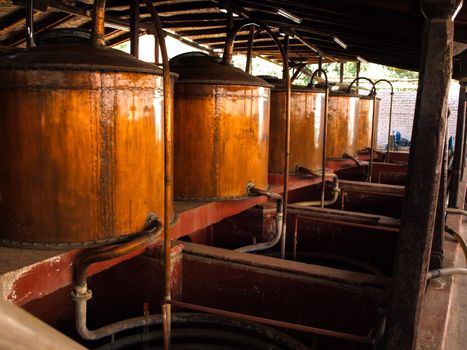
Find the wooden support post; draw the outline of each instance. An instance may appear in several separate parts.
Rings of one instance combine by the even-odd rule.
[[[246,66],[245,71],[250,74],[252,74],[252,65],[253,53],[253,49],[255,33],[255,27],[253,24],[250,28],[248,43],[247,56]]]
[[[138,58],[139,56],[139,40],[140,24],[139,17],[140,13],[139,0],[131,0],[130,3],[130,46],[131,44],[130,50],[130,54]]]
[[[465,105],[466,101],[466,82],[460,82],[458,109],[455,141],[455,145],[450,188],[449,203],[449,207],[453,208],[457,208],[459,195],[459,185],[462,178],[462,168],[465,149],[464,147],[465,137],[465,129],[466,125],[465,121],[466,115]]]
[[[453,18],[462,4],[462,0],[422,0],[421,4],[426,20],[421,56],[419,82],[418,88],[405,197],[401,220],[400,234],[395,261],[392,296],[386,328],[385,350],[415,349],[421,307],[426,286],[426,278],[432,241],[439,187],[448,109],[447,102],[452,70]]]

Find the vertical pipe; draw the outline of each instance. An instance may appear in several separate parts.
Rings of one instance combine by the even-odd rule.
[[[26,16],[26,22],[27,48],[31,48],[35,46],[34,37],[34,0],[29,0],[28,2],[28,6],[26,10],[27,11]]]
[[[154,63],[156,64],[160,64],[160,48],[159,39],[157,35],[155,35],[154,38]]]
[[[324,115],[323,136],[322,159],[322,171],[321,194],[321,208],[324,208],[325,202],[325,195],[326,165],[326,154],[327,132],[328,109],[329,87],[329,82],[327,74],[322,68],[318,68],[312,75],[311,80],[311,86],[313,86],[314,79],[317,74],[321,75],[321,72],[325,78],[325,92]]]
[[[462,180],[461,176],[462,172],[462,160],[464,156],[465,149],[464,148],[464,136],[466,123],[465,121],[466,115],[465,111],[466,93],[466,83],[462,82],[460,84],[458,108],[457,123],[456,128],[455,145],[452,168],[451,182],[450,186],[449,205],[450,208],[458,208],[459,189],[460,181]]]
[[[389,84],[391,89],[390,94],[390,107],[389,112],[388,131],[388,148],[385,161],[387,163],[389,162],[390,150],[391,129],[392,118],[393,100],[394,90],[393,85],[389,80],[383,79],[379,79],[374,83],[375,89],[375,93],[376,91],[376,85],[377,85],[381,82],[385,82]]]
[[[280,51],[283,63],[283,78],[285,82],[286,90],[285,117],[285,126],[284,130],[285,136],[284,151],[285,155],[284,159],[283,180],[283,201],[284,205],[283,210],[283,217],[281,243],[281,258],[285,257],[286,228],[287,216],[288,188],[288,182],[290,159],[290,110],[291,88],[291,83],[289,73],[289,67],[287,54],[279,39],[277,37],[263,21],[253,20],[248,19],[240,23],[229,34],[226,41],[222,63],[225,64],[230,64],[233,53],[235,37],[239,30],[245,26],[253,24],[257,25],[267,32],[274,41]]]
[[[356,78],[359,78],[360,76],[361,67],[361,63],[362,62],[358,61],[356,63]],[[357,87],[358,89],[359,83],[358,79],[356,85]]]
[[[297,214],[295,218],[294,232],[293,249],[293,255],[292,257],[295,262],[296,260],[297,247],[298,239],[298,220],[299,216]]]
[[[106,0],[95,0],[94,2],[92,22],[91,25],[91,46],[98,47],[105,46],[105,6]]]
[[[339,81],[342,85],[344,78],[344,63],[340,63],[339,77]]]
[[[289,35],[286,34],[284,37],[284,43],[283,41],[284,51],[285,53],[288,57],[289,47]],[[283,79],[285,79],[285,70],[284,72],[285,67],[283,65]],[[288,67],[287,68],[288,70]]]
[[[376,89],[374,89],[373,93],[372,120],[371,134],[370,141],[370,159],[368,173],[368,182],[372,182],[372,172],[374,159],[374,155],[375,149],[374,151],[375,139],[375,130],[376,108],[377,101],[376,96]]]
[[[389,112],[388,129],[388,146],[386,159],[386,163],[389,163],[390,155],[391,147],[390,149],[391,141],[391,128],[392,118],[393,100],[393,95],[394,95],[393,91],[391,91],[390,96],[390,108]]]
[[[443,152],[443,143],[447,121],[449,88],[452,72],[454,18],[462,5],[462,0],[421,0],[421,7],[426,20],[422,44],[419,80],[409,163],[406,189],[402,213],[393,274],[392,292],[386,328],[385,350],[415,349],[421,309],[426,288],[429,255],[432,244],[436,205],[438,198]]]
[[[250,28],[248,43],[247,56],[246,66],[245,70],[248,74],[252,74],[252,57],[254,41],[255,31],[255,27],[253,24]]]
[[[173,151],[173,116],[173,101],[169,61],[164,35],[160,19],[154,6],[151,0],[144,0],[153,20],[156,31],[156,35],[158,36],[163,65],[164,117],[164,175],[165,180],[164,193],[164,273],[165,280],[164,283],[164,303],[166,306],[166,318],[167,338],[165,342],[168,350],[170,347],[171,321],[171,305],[168,303],[171,298],[171,237],[171,224],[173,209],[172,187],[173,183],[173,161],[172,157]]]
[[[321,192],[321,208],[324,208],[325,200],[325,185],[326,159],[326,155],[327,135],[327,131],[328,109],[329,89],[329,85],[327,79],[327,75],[326,77],[325,99],[324,110],[324,117],[323,134],[323,138],[322,161],[322,182],[321,187],[322,185]]]
[[[140,13],[139,0],[131,0],[130,3],[130,43],[131,47],[130,49],[130,53],[137,58],[139,57],[139,40],[140,22],[139,17]]]

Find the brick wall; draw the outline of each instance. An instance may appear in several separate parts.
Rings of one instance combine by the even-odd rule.
[[[416,91],[396,91],[394,94],[394,98],[391,128],[392,132],[399,131],[402,137],[410,140],[411,138],[412,129],[416,98]],[[379,148],[385,148],[387,144],[388,120],[389,116],[390,96],[390,92],[378,92],[378,95],[381,99],[379,114],[378,130],[377,137],[377,144]],[[458,103],[459,87],[458,82],[452,81],[449,96],[449,107],[451,111],[451,115],[448,122],[448,130],[449,136],[455,136]]]

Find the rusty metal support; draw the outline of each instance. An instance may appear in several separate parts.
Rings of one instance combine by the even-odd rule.
[[[457,120],[454,152],[449,195],[449,208],[458,208],[459,190],[459,186],[462,179],[462,169],[465,150],[465,143],[464,145],[466,122],[466,100],[467,86],[466,82],[460,82]]]
[[[171,273],[171,224],[173,209],[173,161],[172,157],[173,151],[173,99],[171,82],[169,61],[164,34],[159,16],[151,0],[144,0],[153,20],[159,42],[163,66],[164,118],[164,177],[165,181],[164,192],[164,276],[164,299],[163,304],[167,304],[166,308],[166,316],[164,324],[167,332],[164,342],[166,345],[166,349],[170,349],[171,313],[171,307],[168,303],[171,297],[171,282],[172,278]]]
[[[140,12],[140,0],[131,0],[130,3],[130,46],[131,44],[130,53],[137,58],[139,57],[139,42],[140,22],[139,18]]]
[[[380,79],[375,82],[375,84],[374,82],[375,88],[377,84],[381,82],[385,82],[389,84],[391,89],[390,96],[390,107],[389,111],[388,130],[388,143],[387,148],[388,146],[385,162],[389,163],[390,152],[391,136],[392,113],[393,107],[393,102],[394,90],[393,86],[391,82],[385,79]]]
[[[430,269],[438,269],[443,266],[444,250],[445,217],[446,215],[447,186],[448,174],[448,149],[447,144],[448,132],[447,127],[444,140],[444,150],[443,155],[439,189],[435,222],[432,247],[430,258]]]
[[[28,6],[26,9],[26,33],[27,37],[26,44],[27,42],[27,47],[30,48],[35,46],[34,37],[34,0],[29,0],[28,2]]]
[[[253,24],[250,28],[248,43],[247,56],[246,66],[245,70],[248,74],[252,74],[252,64],[253,56],[252,58],[255,33],[255,27]]]
[[[283,222],[281,242],[281,257],[285,258],[286,229],[287,215],[288,191],[288,187],[290,159],[290,111],[291,89],[291,83],[289,73],[289,67],[287,54],[279,39],[264,22],[257,20],[252,20],[248,19],[241,22],[232,30],[226,41],[225,46],[223,60],[223,64],[230,64],[233,54],[235,37],[239,30],[245,26],[251,25],[255,25],[262,28],[267,32],[274,41],[281,54],[283,65],[284,80],[286,89],[285,114],[285,124],[284,131],[285,135],[284,150],[283,189]]]
[[[365,80],[369,82],[372,86],[371,92],[370,93],[373,98],[372,115],[372,126],[370,142],[370,159],[368,169],[367,182],[371,182],[372,178],[372,174],[374,158],[375,128],[376,106],[376,92],[375,83],[370,79],[365,77],[356,77],[351,83],[348,88],[348,91],[350,94],[353,84],[356,83],[358,91],[358,82],[361,80]]]
[[[452,70],[454,18],[462,5],[462,0],[422,0],[422,10],[426,19],[421,56],[419,81],[413,131],[405,198],[401,220],[401,229],[395,261],[392,295],[386,329],[385,350],[415,349],[421,307],[426,286],[429,258],[433,237],[434,219],[439,188],[443,153],[443,143],[447,121],[448,107],[447,102]]]

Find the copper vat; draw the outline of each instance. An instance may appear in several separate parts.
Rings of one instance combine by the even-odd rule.
[[[0,61],[0,237],[2,243],[52,247],[85,246],[116,241],[143,229],[149,216],[155,215],[159,220],[163,220],[164,156],[162,71],[154,65],[140,61],[121,51],[103,47],[91,47],[88,43],[69,44],[50,44],[2,57]]]
[[[314,171],[319,171],[322,167],[322,161],[325,93],[323,90],[294,85],[291,92],[290,133],[290,161],[289,172],[295,175],[297,166],[301,165]],[[284,151],[285,135],[284,130],[286,94],[285,85],[282,80],[272,77],[261,77],[275,86],[271,91],[270,141],[269,152],[269,173],[282,173],[284,165]]]
[[[221,64],[218,58],[195,52],[179,55],[171,60],[171,69],[180,75],[175,85],[174,118],[174,197],[180,200],[222,200],[242,198],[248,196],[247,186],[252,183],[258,188],[268,188],[269,105],[270,100],[270,85],[261,79],[250,75],[230,65]]]
[[[340,160],[344,158],[344,153],[352,156],[356,156],[356,130],[358,119],[358,104],[359,100],[358,95],[351,94],[340,92],[331,92],[329,96],[328,107],[327,135],[326,150],[327,159],[334,160]]]
[[[358,113],[357,129],[356,138],[356,151],[365,151],[369,148],[375,149],[377,136],[377,130],[379,110],[380,99],[378,97],[376,100],[375,117],[375,125],[374,138],[372,147],[370,146],[371,142],[371,138],[373,121],[373,96],[359,96]]]

